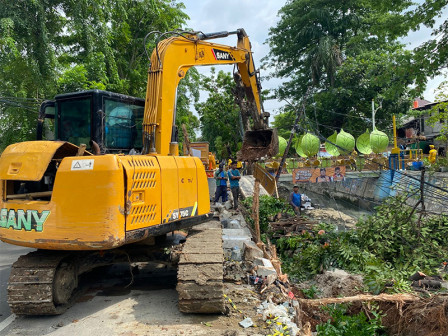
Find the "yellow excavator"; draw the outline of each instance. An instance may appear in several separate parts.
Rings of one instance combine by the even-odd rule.
[[[47,140],[23,142],[7,146],[0,158],[0,239],[6,243],[34,248],[38,250],[21,257],[13,264],[8,286],[8,301],[13,313],[24,315],[61,314],[71,305],[76,294],[80,275],[100,266],[131,260],[145,260],[158,245],[154,237],[163,236],[172,231],[191,227],[211,219],[207,179],[203,164],[198,158],[179,156],[175,120],[176,88],[190,67],[201,65],[235,64],[239,70],[234,75],[238,87],[245,92],[245,99],[240,98],[243,118],[248,129],[244,138],[241,156],[247,160],[276,155],[278,148],[276,131],[268,128],[268,114],[263,111],[258,74],[255,68],[248,36],[242,28],[233,32],[205,33],[180,31],[161,34],[151,57],[145,101],[135,98],[97,90],[57,96],[55,101],[46,102],[42,105],[38,123],[39,139],[45,130]],[[197,312],[211,312],[209,291],[198,289],[207,309],[190,295],[195,290],[184,283],[184,311]],[[238,40],[236,48],[213,43],[206,40],[228,36],[237,34]],[[191,252],[198,253],[203,247],[190,245]],[[211,230],[219,235],[207,238],[222,241],[218,230]],[[190,265],[195,269],[203,266],[199,257],[197,263]],[[218,290],[214,298],[217,302],[222,299]],[[199,238],[195,244],[209,244]],[[222,310],[222,305],[213,305],[216,311]]]

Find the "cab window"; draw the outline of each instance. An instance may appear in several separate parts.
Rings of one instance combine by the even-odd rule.
[[[58,109],[60,120],[58,130],[58,139],[69,142],[79,146],[81,143],[88,144],[90,140],[91,121],[90,117],[91,103],[91,98],[83,99],[58,102]]]
[[[105,99],[104,105],[105,109],[105,147],[111,149],[124,149],[126,150],[134,148],[139,149],[142,147],[142,135],[141,130],[144,110],[143,106],[139,106],[109,99]]]

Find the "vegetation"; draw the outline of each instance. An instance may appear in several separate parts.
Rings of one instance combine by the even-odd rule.
[[[434,274],[439,272],[448,253],[448,216],[418,216],[414,214],[411,207],[405,205],[405,196],[399,196],[388,198],[377,209],[376,214],[358,222],[356,229],[344,232],[337,232],[334,226],[327,224],[319,224],[312,232],[304,231],[297,235],[289,237],[283,237],[276,240],[268,227],[268,219],[285,210],[285,203],[272,197],[264,196],[260,198],[260,225],[262,232],[270,236],[276,245],[283,261],[283,266],[287,273],[297,280],[305,280],[327,269],[340,268],[350,272],[363,274],[365,287],[376,294],[384,291],[395,292],[410,291],[409,276],[417,271],[421,271],[427,274]],[[246,206],[250,206],[251,199],[245,201]]]
[[[426,43],[416,50],[408,50],[399,42],[399,38],[407,35],[409,31],[417,29],[421,23],[432,28],[435,23],[434,18],[443,11],[447,4],[446,0],[425,1],[415,9],[414,3],[404,0],[391,2],[382,0],[368,0],[362,1],[352,0],[340,2],[328,0],[289,0],[279,13],[280,19],[276,25],[270,29],[268,41],[270,52],[264,64],[274,69],[271,76],[284,79],[284,83],[273,93],[278,99],[299,102],[303,99],[305,92],[309,93],[306,113],[309,119],[300,126],[309,130],[318,130],[326,136],[330,135],[334,129],[344,128],[348,132],[361,129],[371,128],[371,101],[375,100],[377,108],[381,102],[381,108],[376,112],[377,127],[381,129],[390,124],[391,116],[406,113],[413,98],[421,94],[425,88],[427,76],[437,74],[447,65],[446,59],[432,51],[431,47],[440,51],[445,56],[447,52],[448,22],[444,22],[434,33],[443,36],[441,42],[435,39]],[[291,107],[287,107],[283,113],[277,116],[274,125],[280,129],[280,134],[285,137],[292,127]]]
[[[97,88],[140,97],[145,97],[148,64],[149,62],[143,48],[145,35],[152,31],[166,31],[180,28],[188,17],[183,11],[184,6],[181,2],[168,0],[124,0],[74,1],[58,0],[12,1],[0,0],[0,27],[0,113],[0,151],[7,145],[14,142],[33,139],[34,135],[39,103],[46,99],[52,99],[55,94]],[[190,105],[197,100],[196,84],[191,84],[199,79],[198,74],[193,72],[181,85],[178,103],[178,123],[186,123],[191,136],[199,121],[192,116]],[[149,36],[146,46],[150,52],[155,45],[154,36]]]
[[[209,142],[211,151],[215,152],[220,157],[226,158],[235,156],[237,151],[241,148],[242,136],[242,124],[240,123],[239,108],[236,104],[234,95],[235,85],[232,75],[221,70],[217,74],[213,67],[210,76],[201,76],[202,87],[208,95],[207,101],[196,103],[195,107],[200,117],[202,139]]]
[[[268,233],[269,229],[269,222],[274,221],[274,217],[279,213],[284,213],[290,211],[292,211],[286,202],[280,199],[266,195],[262,195],[259,199],[259,209],[260,225],[260,229],[262,233]],[[252,208],[253,197],[248,197],[241,202],[248,209]],[[249,224],[253,225],[253,218],[249,217],[245,219],[249,222]]]
[[[360,313],[353,315],[347,315],[347,307],[343,305],[334,305],[326,308],[332,318],[324,324],[317,325],[316,330],[319,336],[375,336],[383,329],[381,323],[381,314],[372,309],[371,311],[372,317],[368,318],[362,310]]]

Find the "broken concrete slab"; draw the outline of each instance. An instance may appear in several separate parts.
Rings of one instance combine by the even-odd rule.
[[[250,230],[246,227],[247,228],[242,228],[236,229],[226,228],[222,230],[223,234],[223,236],[240,237],[245,237],[250,238],[251,236]]]
[[[257,271],[256,271],[258,276],[261,277],[268,277],[269,275],[273,275],[277,276],[277,272],[276,271],[273,267],[257,266]]]
[[[252,241],[248,241],[243,243],[243,249],[244,247],[243,256],[244,260],[249,261],[254,261],[255,258],[262,258],[263,256],[263,251]]]
[[[247,242],[251,240],[248,236],[235,236],[223,235],[223,248],[231,250],[232,248],[237,247],[241,249],[239,250],[243,250],[244,246],[244,242]]]
[[[259,258],[254,258],[253,262],[254,262],[255,265],[260,266],[268,267],[273,268],[273,266],[270,260],[265,258],[261,258],[263,257]]]
[[[251,175],[244,175],[246,176],[242,176],[239,182],[240,186],[240,192],[243,199],[254,196],[253,195],[255,182],[255,178]],[[260,187],[260,196],[264,195],[268,195],[267,191],[265,189],[261,184]]]
[[[233,219],[229,221],[228,228],[231,229],[239,229],[243,228],[240,221],[237,219]]]
[[[254,325],[254,324],[251,318],[249,317],[248,317],[243,320],[239,322],[239,325],[244,328],[245,328],[245,329],[250,327]]]

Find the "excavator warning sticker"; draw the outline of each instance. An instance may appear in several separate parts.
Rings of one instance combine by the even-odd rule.
[[[89,159],[87,160],[73,160],[71,166],[71,170],[93,170],[94,164],[94,159]]]
[[[221,50],[214,48],[212,48],[212,50],[215,60],[222,61],[229,61],[234,60],[234,57],[227,51]]]
[[[44,224],[50,214],[50,211],[46,210],[39,213],[37,210],[18,210],[2,208],[0,210],[0,228],[12,228],[15,230],[22,230],[29,231],[33,230],[37,232],[42,232]]]

